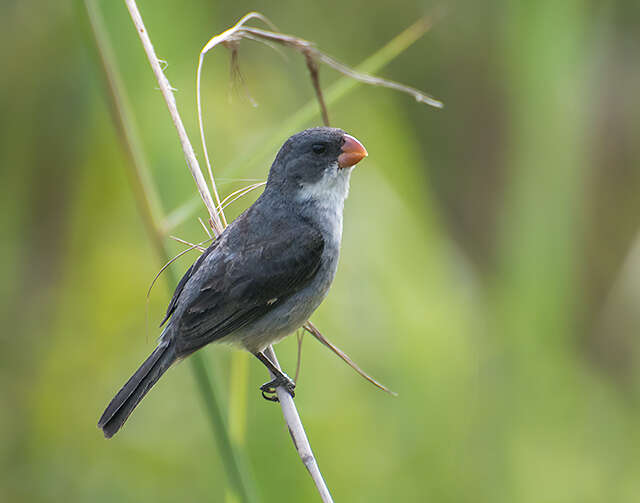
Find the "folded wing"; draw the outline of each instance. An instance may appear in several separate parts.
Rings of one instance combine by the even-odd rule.
[[[180,317],[172,321],[174,338],[179,354],[188,354],[213,341],[224,337],[266,314],[290,296],[306,286],[318,271],[324,247],[322,235],[309,225],[291,226],[283,226],[265,239],[256,239],[254,233],[244,233],[240,239],[236,238],[233,243],[221,243],[189,273],[193,281],[186,281],[174,304],[184,303],[176,314]]]

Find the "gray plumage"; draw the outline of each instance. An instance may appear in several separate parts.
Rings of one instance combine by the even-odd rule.
[[[342,231],[342,214],[353,164],[366,155],[363,147],[340,129],[314,128],[292,136],[281,148],[271,168],[265,190],[255,203],[234,221],[186,272],[176,289],[162,324],[166,323],[157,348],[122,388],[106,409],[98,424],[107,438],[115,434],[148,391],[174,362],[215,341],[235,344],[257,355],[266,347],[292,333],[306,322],[328,293],[337,268]],[[354,141],[364,153],[354,161],[344,152],[345,144]]]

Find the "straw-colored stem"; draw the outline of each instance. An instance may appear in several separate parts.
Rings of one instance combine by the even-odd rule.
[[[162,226],[164,220],[154,184],[148,168],[125,94],[124,87],[118,74],[114,56],[102,21],[102,17],[93,0],[85,0],[86,10],[105,79],[108,98],[114,121],[119,137],[129,161],[128,166],[133,191],[146,228],[154,245],[160,262],[165,263],[170,259],[165,244]],[[224,414],[217,395],[208,378],[204,361],[201,355],[195,354],[189,358],[199,391],[207,412],[212,431],[214,435],[231,484],[245,502],[257,501],[254,488],[239,454],[233,448],[224,419]],[[170,268],[167,273],[168,287],[172,288],[177,282],[177,276]]]
[[[168,108],[180,140],[188,167],[195,181],[201,197],[210,215],[212,225],[218,235],[222,232],[223,226],[219,216],[215,209],[215,205],[201,171],[194,151],[181,118],[178,112],[173,91],[164,73],[156,54],[136,4],[135,0],[126,0],[126,4],[135,27]],[[213,190],[217,194],[215,183],[212,178]]]
[[[294,403],[293,399],[289,393],[283,386],[278,386],[276,391],[291,437],[296,448],[303,463],[309,472],[313,480],[324,503],[333,503],[332,497],[320,471],[316,460],[307,437],[299,415]],[[280,366],[272,346],[268,346],[264,353],[275,365],[280,370]]]

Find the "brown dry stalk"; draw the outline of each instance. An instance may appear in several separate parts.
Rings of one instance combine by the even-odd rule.
[[[324,125],[328,127],[330,125],[327,107],[326,106],[319,80],[319,75],[318,66],[311,51],[305,51],[304,54],[312,82],[321,111]]]
[[[307,57],[309,55],[339,72],[349,77],[370,85],[385,87],[411,95],[419,102],[427,104],[436,108],[443,108],[442,102],[423,92],[415,88],[389,80],[369,75],[358,71],[338,61],[332,57],[321,51],[312,43],[306,40],[293,36],[252,27],[243,26],[231,36],[236,40],[242,37],[246,32],[256,37],[285,45],[290,47],[302,53]]]
[[[327,339],[310,320],[302,327],[320,342],[332,351],[366,380],[378,388],[396,397],[397,393],[391,390],[369,375],[365,372],[345,353]]]
[[[231,50],[231,71],[237,75],[239,63],[238,47],[241,40],[246,39],[262,42],[273,48],[278,44],[295,50],[304,56],[321,112],[323,121],[326,126],[330,125],[329,114],[320,84],[318,62],[323,63],[350,78],[374,86],[386,87],[413,96],[416,101],[438,108],[442,108],[444,103],[415,88],[389,80],[373,76],[356,70],[342,63],[318,49],[313,43],[299,37],[282,33],[278,31],[268,18],[257,12],[250,12],[241,18],[234,26],[210,39],[200,52],[196,78],[196,96],[201,140],[210,180],[219,206],[220,205],[205,140],[201,100],[201,73],[204,55],[218,45],[222,45]],[[258,19],[269,25],[274,31],[266,30],[245,25],[251,19]],[[425,30],[432,25],[435,16],[423,17],[421,21]],[[226,226],[225,214],[221,212],[215,216]]]

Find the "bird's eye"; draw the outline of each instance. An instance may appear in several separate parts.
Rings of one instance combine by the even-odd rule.
[[[321,154],[325,152],[326,150],[326,146],[323,144],[314,144],[312,147],[312,151],[316,154]]]

